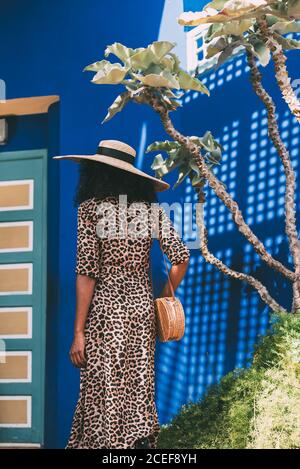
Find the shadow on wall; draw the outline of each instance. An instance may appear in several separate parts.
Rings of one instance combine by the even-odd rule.
[[[190,91],[181,110],[182,133],[186,135],[202,135],[209,129],[224,147],[222,163],[214,173],[226,184],[227,189],[238,202],[246,220],[271,254],[287,266],[291,265],[284,225],[284,193],[285,179],[278,155],[267,137],[267,122],[265,109],[252,90],[245,57],[240,56],[204,77],[204,82],[212,92],[209,98]],[[253,289],[238,281],[230,279],[205,262],[198,250],[193,250],[188,272],[180,291],[187,318],[186,334],[180,343],[167,345],[160,349],[158,368],[158,408],[163,423],[168,423],[186,401],[198,401],[209,385],[216,382],[225,374],[236,367],[247,366],[252,355],[253,347],[259,335],[265,333],[269,320],[269,310]],[[280,274],[276,274],[267,267],[239,233],[228,211],[214,194],[208,187],[204,218],[208,229],[210,250],[232,268],[252,274],[264,282],[274,298],[287,308],[291,306],[291,287]],[[289,112],[283,102],[273,78],[272,63],[263,72],[265,85],[276,100],[282,138],[289,148],[295,170],[298,174],[299,148],[299,126]],[[288,56],[288,68],[293,79],[297,77],[296,53],[290,52]],[[185,202],[196,202],[196,197],[190,186],[186,182],[184,197]],[[298,191],[296,196],[299,220],[300,199]]]

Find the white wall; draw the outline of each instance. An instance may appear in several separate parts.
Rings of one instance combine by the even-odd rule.
[[[167,40],[172,42],[176,42],[177,44],[172,51],[177,54],[181,62],[181,68],[186,69],[186,42],[185,36],[184,27],[178,24],[177,19],[179,15],[183,12],[183,0],[165,0],[165,3],[163,11],[158,38],[158,40]]]

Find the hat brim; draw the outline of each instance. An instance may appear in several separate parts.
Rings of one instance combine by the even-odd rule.
[[[166,182],[152,176],[151,176],[144,172],[138,169],[131,164],[115,158],[104,155],[95,154],[93,155],[74,155],[54,156],[53,159],[67,159],[72,160],[76,162],[80,162],[80,160],[87,160],[96,161],[116,167],[151,180],[154,182],[155,191],[160,192],[169,189],[170,185]]]

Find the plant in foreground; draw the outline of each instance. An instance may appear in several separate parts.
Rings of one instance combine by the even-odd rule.
[[[237,369],[224,376],[219,383],[212,386],[208,389],[203,399],[198,402],[189,402],[182,407],[179,412],[168,425],[163,425],[159,438],[159,448],[200,448],[233,449],[246,448],[265,449],[282,448],[289,449],[300,448],[300,427],[299,423],[300,409],[300,319],[298,315],[284,314],[273,314],[271,328],[256,346],[252,365],[247,369]]]

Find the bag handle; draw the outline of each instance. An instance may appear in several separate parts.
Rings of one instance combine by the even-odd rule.
[[[171,293],[172,298],[175,299],[174,289],[171,281],[168,268],[166,262],[165,257],[161,244],[160,245],[164,262],[165,268],[167,274],[169,287],[170,287]]]

